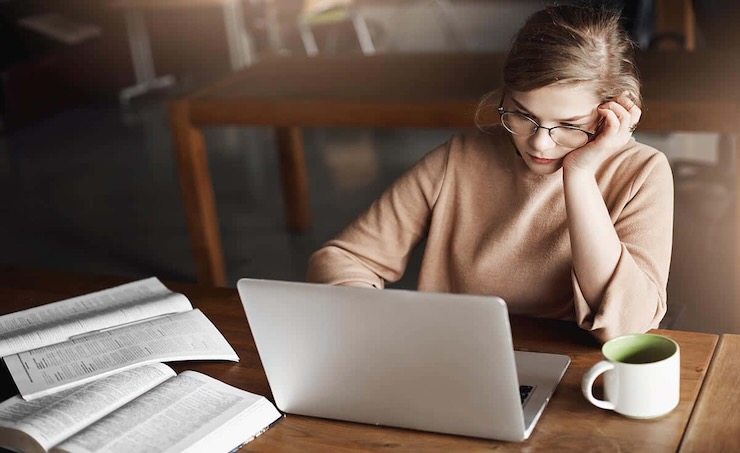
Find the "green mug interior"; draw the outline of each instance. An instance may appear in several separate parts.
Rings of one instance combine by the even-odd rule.
[[[644,364],[656,362],[664,360],[674,355],[678,349],[678,345],[672,340],[664,336],[652,334],[633,334],[612,339],[602,346],[602,353],[605,358],[613,362],[617,362],[631,364]]]

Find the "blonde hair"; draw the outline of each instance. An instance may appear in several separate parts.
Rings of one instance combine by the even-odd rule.
[[[528,91],[554,84],[590,83],[594,85],[597,94],[604,102],[627,91],[634,102],[641,107],[642,103],[638,73],[634,60],[634,44],[619,22],[619,13],[614,11],[569,5],[548,7],[531,15],[515,36],[503,68],[503,92],[516,91]],[[500,89],[485,96],[479,105],[476,122],[482,110],[503,93]]]

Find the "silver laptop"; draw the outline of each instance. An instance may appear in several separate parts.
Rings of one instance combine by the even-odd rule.
[[[500,297],[436,293],[386,289],[382,290],[263,280],[239,279],[237,286],[254,339],[278,408],[287,413],[436,432],[520,442],[528,437],[570,362],[565,355],[513,351],[507,306]]]

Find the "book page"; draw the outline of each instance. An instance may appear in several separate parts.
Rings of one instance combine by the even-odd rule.
[[[198,309],[174,314],[95,333],[57,344],[5,357],[5,362],[23,398],[29,400],[81,384],[135,366],[147,363],[188,360],[225,360],[238,361],[238,356],[218,330],[202,312]]]
[[[171,377],[175,376],[174,371],[164,364],[152,364],[134,368],[130,370],[115,374],[82,386],[31,401],[26,401],[17,396],[0,403],[0,428],[16,429],[24,432],[34,439],[40,446],[47,450],[53,446]],[[3,437],[0,445],[7,447],[14,447],[6,442]]]
[[[5,356],[57,343],[83,333],[160,315],[191,310],[192,306],[184,295],[170,291],[156,278],[149,278],[108,289],[0,316],[0,356]]]
[[[59,445],[59,450],[78,453],[89,452],[183,452],[185,447],[195,445],[209,434],[214,435],[201,451],[228,451],[240,445],[265,429],[281,415],[266,398],[236,388],[197,372],[185,372],[162,384]],[[241,414],[252,423],[235,425],[232,421]],[[222,439],[229,438],[228,446]]]

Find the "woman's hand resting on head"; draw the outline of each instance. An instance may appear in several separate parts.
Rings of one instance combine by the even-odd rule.
[[[597,110],[601,116],[601,125],[593,140],[581,147],[574,150],[564,157],[563,163],[564,171],[589,171],[592,175],[607,158],[625,146],[631,138],[634,130],[640,119],[642,111],[626,92],[612,100],[600,105]]]

